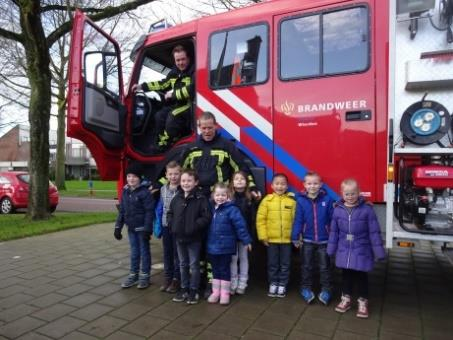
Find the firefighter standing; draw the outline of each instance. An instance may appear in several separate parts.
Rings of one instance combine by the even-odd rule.
[[[172,53],[174,59],[175,65],[166,78],[160,81],[155,81],[133,85],[133,91],[137,91],[142,90],[146,92],[151,91],[161,91],[165,92],[164,98],[168,102],[164,107],[157,112],[155,120],[157,137],[156,142],[156,150],[160,152],[164,151],[185,134],[190,132],[190,125],[192,102],[194,95],[194,87],[193,74],[194,70],[187,52],[182,45],[178,45],[173,48]]]

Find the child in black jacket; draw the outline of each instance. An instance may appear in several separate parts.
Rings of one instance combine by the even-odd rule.
[[[181,279],[181,288],[173,299],[174,302],[181,302],[185,301],[189,304],[198,304],[199,296],[198,292],[200,280],[200,253],[203,239],[212,217],[208,200],[197,188],[198,182],[198,178],[196,174],[192,169],[182,170],[180,182],[181,189],[172,200],[167,216],[168,225],[176,239],[178,255],[180,261]]]

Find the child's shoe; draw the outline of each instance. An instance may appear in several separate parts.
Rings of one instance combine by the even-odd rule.
[[[228,305],[230,302],[230,293],[231,285],[230,281],[226,281],[222,280],[220,282],[221,286],[220,295],[220,304],[223,305]]]
[[[277,295],[276,296],[280,298],[284,298],[286,295],[286,290],[285,286],[278,286],[277,293]]]
[[[348,295],[343,294],[341,297],[341,300],[339,304],[335,307],[335,311],[339,312],[340,313],[344,313],[350,309],[351,307],[351,297]]]
[[[308,288],[303,288],[300,290],[300,294],[306,303],[309,304],[315,299],[315,296],[312,290]]]
[[[236,292],[239,296],[240,295],[246,294],[245,293],[247,287],[247,283],[242,281],[239,281],[238,287],[237,287]]]
[[[276,297],[277,295],[278,286],[272,283],[272,285],[271,283],[269,287],[268,294],[266,294],[270,297]]]
[[[358,308],[356,316],[359,318],[367,318],[369,317],[368,304],[368,300],[363,298],[360,298],[357,300],[358,304]]]
[[[170,293],[176,293],[179,289],[179,281],[175,279],[173,279],[170,284],[166,289],[165,292]]]
[[[319,293],[318,298],[318,300],[325,305],[328,305],[331,299],[331,295],[329,291],[325,290],[323,290]]]
[[[212,282],[212,292],[210,296],[208,298],[208,302],[211,303],[215,303],[219,302],[220,294],[220,289],[221,281],[217,279],[213,279]]]
[[[176,294],[173,298],[172,301],[175,302],[182,302],[186,301],[189,295],[187,289],[183,288],[180,288]]]
[[[159,288],[160,291],[162,292],[166,292],[168,288],[171,284],[171,280],[169,279],[165,279],[165,281]]]
[[[235,278],[231,278],[230,294],[233,295],[235,294],[238,287],[238,279],[237,277]]]
[[[150,274],[140,273],[137,286],[138,289],[144,289],[149,287],[150,283]]]
[[[187,299],[186,303],[192,305],[197,304],[199,301],[199,296],[198,291],[194,289],[190,289],[189,295]]]
[[[130,273],[126,279],[122,282],[121,287],[124,288],[129,288],[137,284],[138,283],[139,275],[136,273]]]

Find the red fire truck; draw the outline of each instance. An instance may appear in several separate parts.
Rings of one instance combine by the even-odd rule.
[[[453,87],[452,0],[275,0],[204,18],[150,33],[139,40],[131,56],[134,62],[129,85],[125,88],[122,76],[120,51],[116,42],[81,13],[76,13],[72,35],[67,120],[68,136],[80,139],[87,145],[95,159],[102,178],[123,182],[125,165],[132,159],[145,163],[148,177],[152,179],[160,172],[164,159],[196,137],[196,117],[203,111],[212,111],[217,118],[223,135],[234,140],[247,158],[260,186],[264,189],[275,171],[287,173],[293,190],[301,190],[303,175],[310,170],[320,173],[330,194],[338,199],[340,182],[349,176],[359,180],[362,195],[374,202],[386,231],[386,243],[389,248],[396,242],[425,240],[436,241],[446,246],[453,241],[453,159],[452,136]],[[153,80],[167,75],[173,64],[171,49],[178,44],[185,46],[195,66],[196,97],[193,103],[193,120],[190,131],[165,154],[154,154],[151,137],[154,126],[153,114],[163,105],[158,94],[133,93],[132,84]]]

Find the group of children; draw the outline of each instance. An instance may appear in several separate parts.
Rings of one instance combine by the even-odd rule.
[[[269,284],[268,297],[285,297],[290,275],[292,246],[300,249],[302,265],[300,295],[309,305],[316,297],[313,288],[314,263],[318,264],[320,276],[320,291],[317,295],[318,300],[326,306],[331,301],[332,293],[330,258],[335,255],[336,266],[342,269],[342,290],[341,301],[334,309],[342,314],[352,307],[351,299],[354,283],[358,286],[358,304],[357,317],[368,318],[368,272],[372,270],[374,261],[384,259],[385,255],[378,222],[372,206],[361,197],[358,183],[353,179],[344,180],[341,185],[342,199],[336,202],[323,190],[320,176],[312,171],[304,176],[304,190],[296,195],[288,191],[288,177],[282,173],[275,173],[271,185],[273,192],[262,199],[256,211],[245,173],[238,171],[234,173],[228,185],[221,183],[215,185],[208,199],[198,187],[198,176],[193,170],[182,169],[177,162],[169,162],[166,167],[167,184],[160,189],[160,199],[157,208],[157,220],[161,226],[163,240],[165,281],[160,291],[176,293],[172,301],[198,304],[200,280],[200,261],[204,259],[204,253],[212,268],[212,289],[208,299],[209,303],[229,304],[231,294],[244,294],[247,288],[248,276],[248,253],[252,248],[252,228],[256,219],[257,238],[267,247],[267,269]],[[137,284],[138,288],[146,288],[149,284],[150,257],[149,243],[153,210],[149,193],[140,183],[140,173],[131,166],[127,170],[127,184],[124,189],[115,230],[115,237],[121,240],[121,226],[127,224],[131,251],[131,272],[122,287],[127,288]]]

